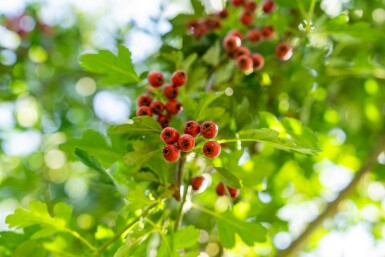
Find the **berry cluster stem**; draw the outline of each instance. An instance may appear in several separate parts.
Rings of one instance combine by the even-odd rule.
[[[188,184],[186,184],[184,188],[182,199],[182,201],[179,207],[179,208],[175,222],[174,227],[174,233],[178,230],[181,223],[181,221],[183,216],[183,212],[184,204],[186,203],[188,191]],[[191,173],[189,173],[188,180],[186,181],[190,181],[191,179]]]
[[[178,201],[180,201],[181,200],[180,195],[181,197],[180,192],[181,186],[183,182],[184,165],[186,160],[186,158],[184,154],[182,154],[177,166],[175,178],[175,184],[177,189],[174,195],[175,199]]]

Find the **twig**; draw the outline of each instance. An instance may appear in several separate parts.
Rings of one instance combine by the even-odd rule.
[[[301,235],[286,249],[277,253],[276,257],[290,257],[295,255],[305,243],[307,240],[318,227],[322,225],[323,221],[327,218],[334,215],[338,211],[338,207],[341,202],[347,198],[353,192],[363,176],[373,168],[377,163],[377,158],[380,153],[385,149],[385,138],[383,138],[370,154],[362,167],[358,171],[352,180],[349,184],[345,189],[341,191],[337,198],[327,206],[323,213],[318,216],[315,220],[311,222]]]
[[[176,191],[175,189],[174,198],[178,201],[182,200],[180,199],[181,195],[180,192],[181,186],[183,182],[183,177],[184,165],[186,160],[184,155],[182,154],[181,158],[180,159],[176,170],[175,181]]]
[[[178,230],[183,216],[183,208],[187,198],[188,190],[189,187],[187,183],[184,188],[183,196],[182,201],[179,207],[179,208],[175,222],[174,227],[174,233]],[[191,172],[190,172],[188,177],[188,181],[192,180],[191,179]]]

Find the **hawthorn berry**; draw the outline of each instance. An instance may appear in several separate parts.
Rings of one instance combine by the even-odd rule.
[[[231,0],[231,3],[235,6],[241,6],[242,5],[244,1],[242,0]]]
[[[239,20],[240,18],[241,23],[246,26],[249,26],[253,23],[254,19],[254,13],[252,12],[246,11],[244,10],[240,15]]]
[[[159,100],[156,100],[151,103],[150,108],[152,112],[152,113],[159,114],[160,114],[164,111],[165,107],[163,103]]]
[[[265,2],[264,0],[263,6],[262,8],[264,13],[268,13],[272,12],[275,6],[274,2],[270,0],[266,0]]]
[[[165,85],[163,92],[165,97],[169,99],[175,99],[178,95],[179,91],[177,87],[172,85],[167,85],[166,87]]]
[[[275,35],[275,30],[272,26],[268,25],[263,27],[261,33],[262,31],[262,36],[266,39],[270,39],[274,37]]]
[[[178,87],[183,86],[186,82],[188,77],[186,72],[182,70],[176,70],[172,75],[171,80],[173,85]]]
[[[166,106],[165,106],[168,113],[172,115],[177,114],[182,110],[182,104],[179,102],[175,100],[169,100],[166,104]]]
[[[152,112],[150,108],[146,106],[142,106],[138,108],[136,114],[138,116],[148,116],[152,117]]]
[[[163,128],[168,127],[170,122],[170,117],[163,115],[159,115],[157,119],[157,121],[162,127]]]
[[[244,10],[249,12],[253,12],[257,9],[257,5],[255,1],[253,0],[246,0],[243,4],[243,6]]]
[[[188,152],[192,150],[195,146],[195,142],[194,137],[188,134],[184,134],[178,137],[177,144],[180,150],[184,152]]]
[[[241,40],[243,39],[243,35],[242,34],[239,30],[235,29],[230,31],[227,33],[227,36],[233,35],[231,36],[236,36]]]
[[[218,133],[218,128],[217,124],[212,121],[206,121],[201,124],[200,132],[201,131],[203,137],[207,139],[211,139],[216,137]]]
[[[146,94],[143,94],[139,96],[137,100],[137,104],[139,107],[142,106],[150,106],[150,105],[152,101],[151,97],[150,96]]]
[[[253,68],[253,61],[251,57],[247,55],[241,55],[241,56],[237,58],[237,63],[240,70],[243,71],[247,72],[252,70]]]
[[[167,144],[163,149],[162,152],[163,158],[168,162],[172,163],[178,161],[180,157],[180,151],[175,145],[171,144]]]
[[[160,87],[164,82],[164,78],[163,74],[159,71],[152,71],[148,74],[147,78],[150,85],[154,87]]]
[[[221,182],[217,185],[216,190],[216,192],[218,196],[222,196],[226,195],[225,185]],[[233,200],[238,196],[239,192],[239,190],[238,189],[227,186],[226,186],[229,192],[231,197]]]
[[[222,19],[224,19],[228,17],[228,10],[226,9],[222,9],[224,10],[219,11],[216,15]]]
[[[238,47],[240,48],[236,49],[235,56],[235,58],[237,58],[243,55],[245,55],[249,56],[251,53],[249,49],[250,48],[244,47]]]
[[[200,133],[200,124],[195,121],[187,121],[184,126],[184,133],[187,134],[192,135],[190,136],[197,137]]]
[[[190,186],[191,184],[193,190],[195,191],[199,191],[204,183],[205,183],[205,178],[202,176],[197,176],[193,178],[192,179],[190,183]]]
[[[219,29],[221,27],[220,23],[217,18],[207,18],[204,20],[204,24],[209,28],[207,29]]]
[[[293,53],[292,47],[287,43],[285,42],[280,42],[282,43],[278,43],[276,47],[276,52],[275,50],[276,55],[280,60],[285,61],[289,60],[292,57]]]
[[[203,147],[203,152],[206,157],[211,158],[215,158],[219,156],[221,152],[221,147],[217,142],[213,141],[208,141]]]
[[[178,131],[174,128],[170,127],[165,127],[161,132],[161,139],[164,143],[168,144],[172,144],[176,143],[179,137],[179,135]]]
[[[252,54],[251,56],[253,63],[253,69],[257,71],[262,69],[264,65],[264,60],[263,56],[257,53]]]
[[[193,31],[193,35],[197,38],[199,38],[203,36],[207,33],[209,28],[208,28],[206,24],[202,23],[200,23],[198,27]]]
[[[241,40],[238,36],[232,35],[227,35],[224,40],[223,45],[226,51],[229,52],[235,51],[237,48],[241,46]]]
[[[247,35],[248,40],[252,43],[259,43],[262,39],[262,34],[260,30],[255,28],[250,30],[249,31]]]

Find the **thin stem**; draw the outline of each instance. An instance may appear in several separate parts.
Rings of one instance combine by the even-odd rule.
[[[338,212],[338,207],[343,200],[347,199],[352,192],[353,192],[364,175],[370,171],[377,163],[377,158],[380,153],[385,149],[385,136],[377,146],[368,156],[364,164],[358,171],[352,180],[349,184],[345,189],[341,191],[337,198],[327,206],[323,213],[318,216],[315,220],[311,222],[301,235],[286,249],[277,253],[275,257],[285,257],[294,256],[306,242],[308,239],[319,226],[321,226],[324,220]]]
[[[105,249],[115,241],[123,234],[133,227],[140,219],[148,215],[149,212],[158,205],[158,202],[156,202],[148,207],[140,216],[138,216],[132,221],[128,224],[127,223],[126,227],[116,234],[109,240],[104,244],[94,251],[96,255]]]
[[[172,253],[172,251],[169,243],[167,238],[163,232],[161,228],[159,228],[159,226],[149,219],[146,219],[146,223],[147,222],[152,226],[153,226],[154,229],[157,230],[165,243],[167,247],[167,249],[170,255],[168,256],[173,256]]]
[[[179,208],[175,222],[174,227],[174,233],[178,230],[183,216],[183,208],[185,203],[186,203],[188,191],[189,186],[187,183],[184,188],[183,196],[182,201],[179,207]],[[188,181],[192,180],[191,179],[191,172],[189,172]]]
[[[183,176],[184,166],[186,159],[185,155],[183,153],[180,159],[176,170],[175,181],[176,190],[174,194],[174,198],[178,201],[182,200],[180,199],[181,195],[180,192],[181,186],[183,182]]]
[[[68,228],[65,231],[70,234],[74,237],[76,238],[89,247],[92,251],[96,251],[96,249],[88,240],[83,237],[77,232]]]
[[[311,23],[312,17],[314,13],[315,6],[316,0],[312,0],[308,14],[307,18],[306,27],[306,32],[309,32],[311,28]]]

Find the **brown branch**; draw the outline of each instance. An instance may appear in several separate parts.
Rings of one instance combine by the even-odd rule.
[[[301,235],[294,241],[292,243],[288,248],[277,253],[275,257],[291,257],[295,255],[304,245],[308,239],[316,229],[321,226],[325,219],[332,216],[338,212],[338,207],[341,202],[349,197],[349,196],[355,189],[363,176],[376,166],[377,162],[378,155],[385,149],[385,138],[383,138],[374,149],[370,154],[367,159],[363,166],[359,169],[352,180],[346,188],[340,192],[338,196],[333,202],[329,203],[324,212],[319,215],[315,220],[311,222]]]

